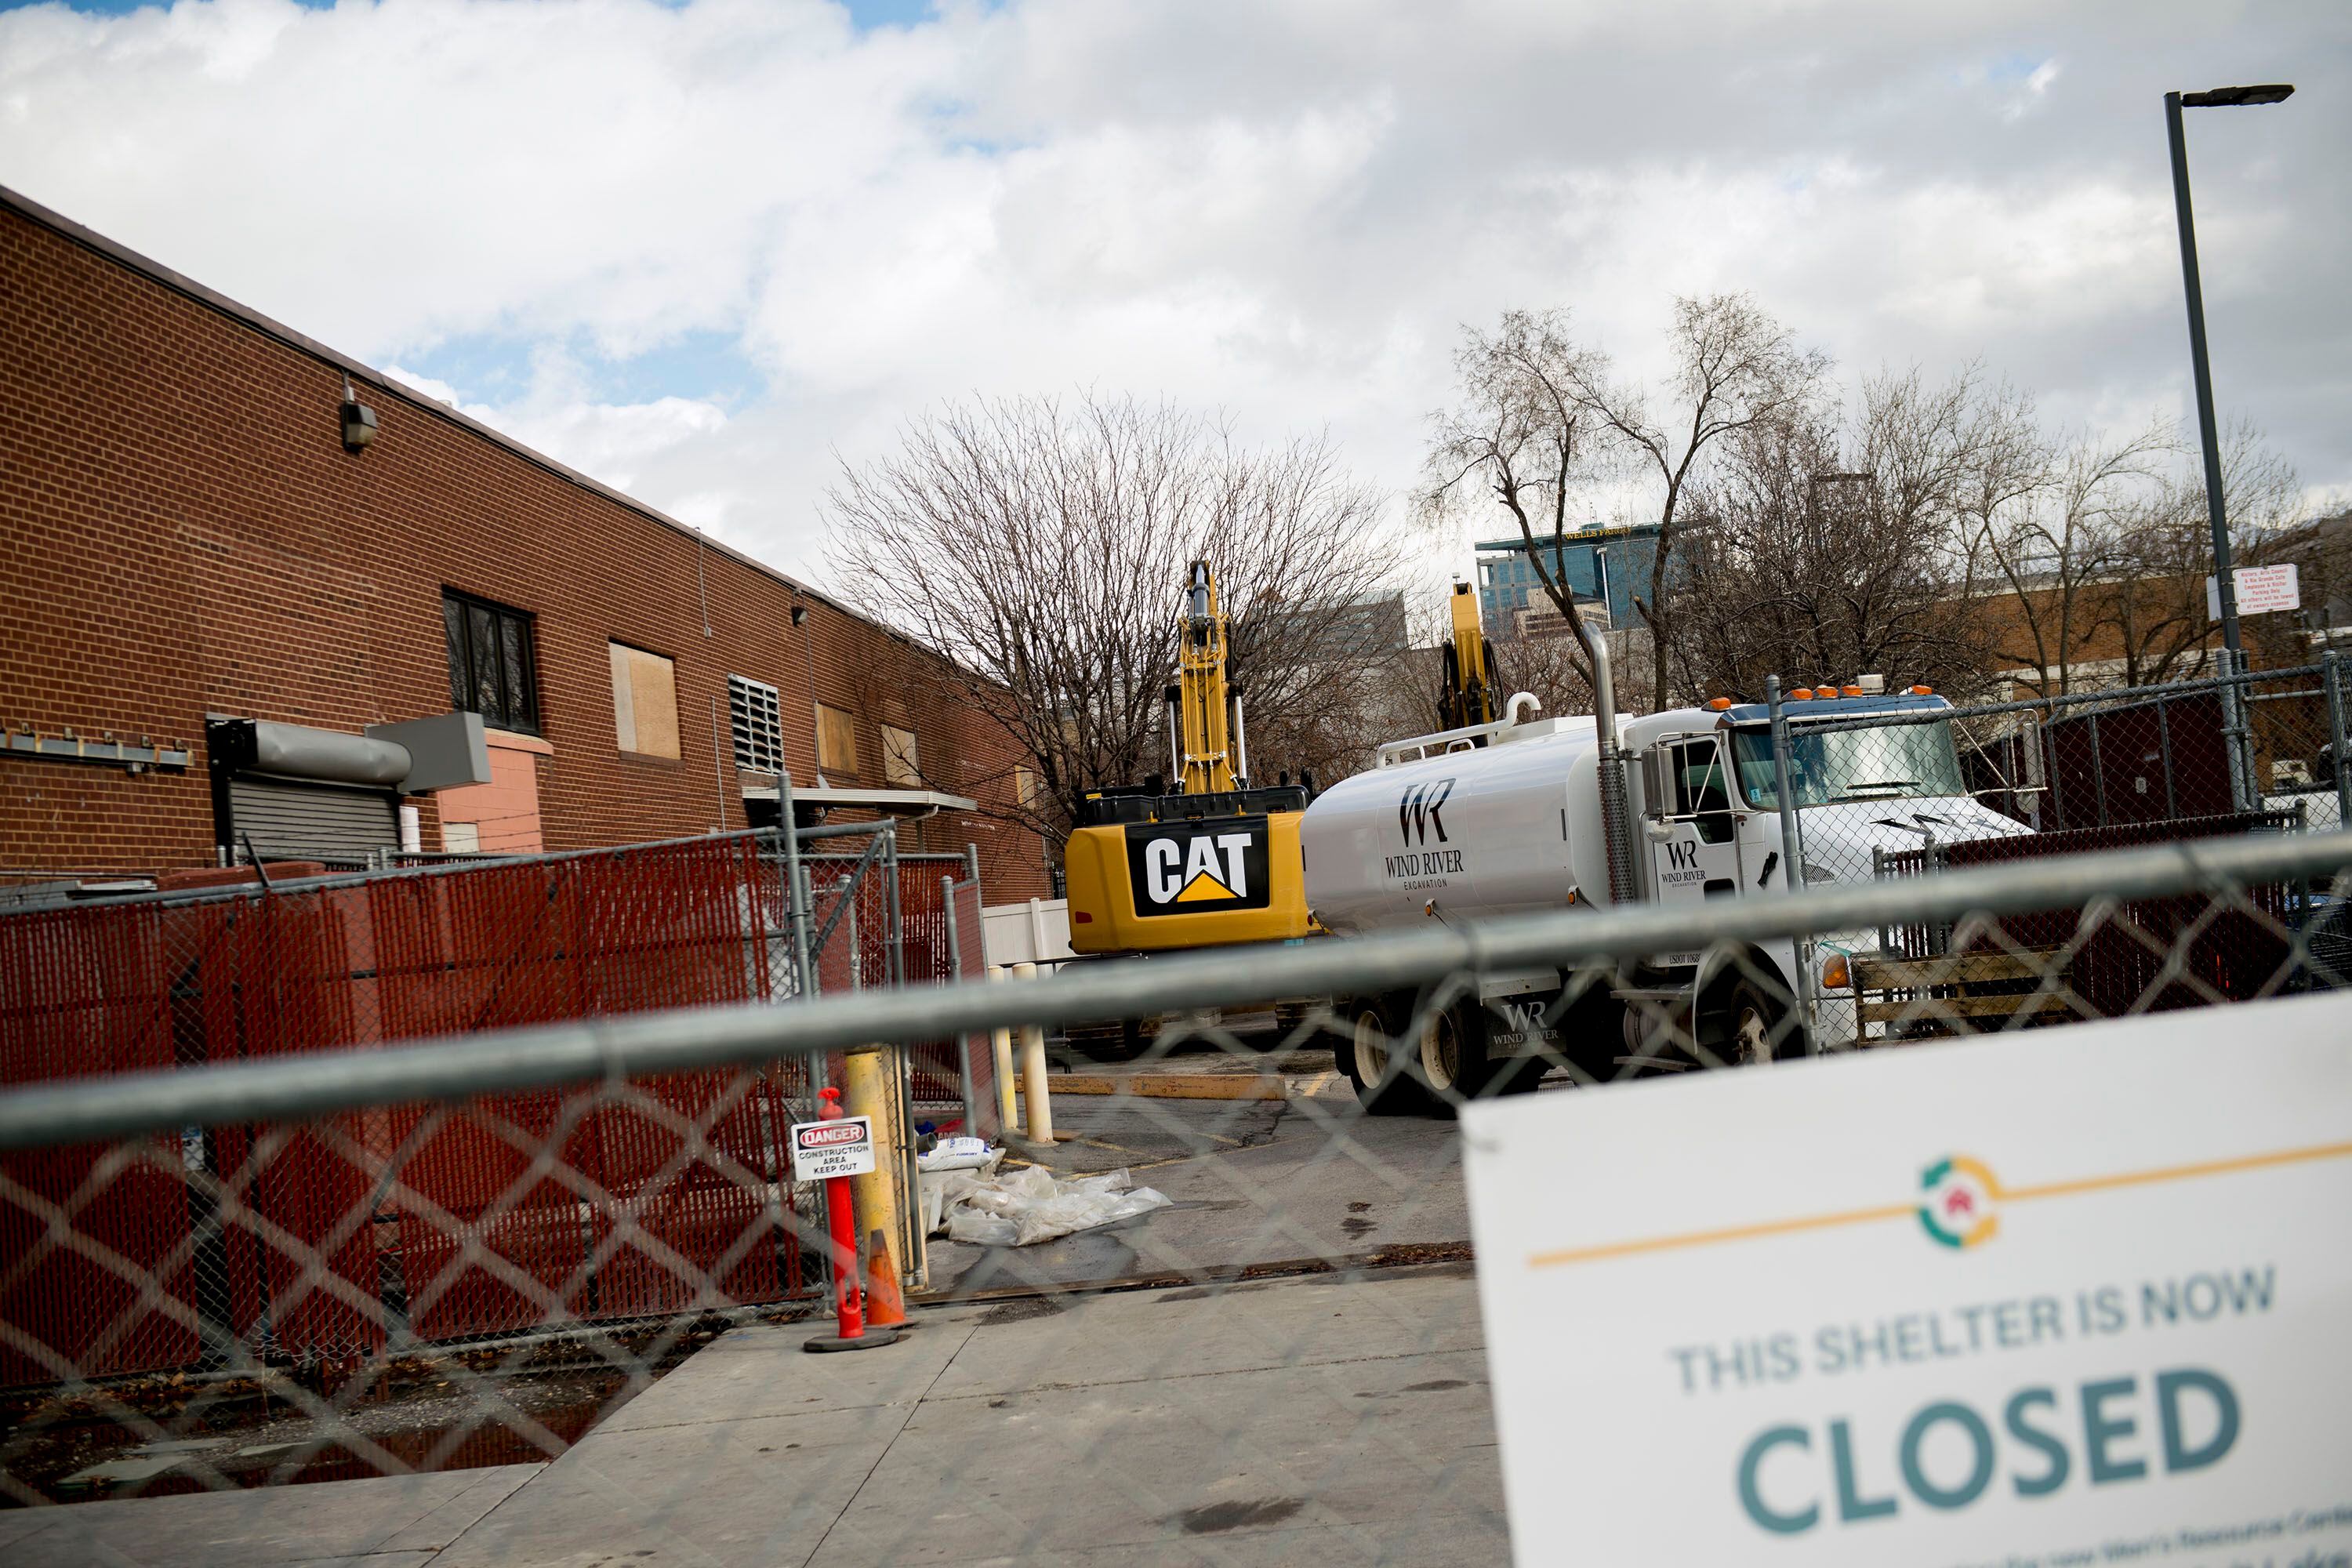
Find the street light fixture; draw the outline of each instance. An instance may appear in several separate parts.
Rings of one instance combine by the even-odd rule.
[[[2291,84],[2262,84],[2165,95],[2166,115],[2196,395],[2215,564],[2215,581],[2226,649],[2232,666],[2239,662],[2240,631],[2224,504],[2223,485],[2210,371],[2181,113],[2182,108],[2259,106],[2281,102],[2295,90]]]

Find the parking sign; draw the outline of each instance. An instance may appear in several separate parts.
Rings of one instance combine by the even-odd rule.
[[[854,1116],[793,1125],[791,1147],[794,1178],[801,1182],[871,1173],[877,1167],[870,1116]]]

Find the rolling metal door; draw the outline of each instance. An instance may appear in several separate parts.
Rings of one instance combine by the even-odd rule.
[[[389,792],[241,774],[229,780],[228,791],[236,847],[242,858],[247,837],[261,858],[313,859],[350,865],[365,864],[372,852],[398,848],[397,797]]]

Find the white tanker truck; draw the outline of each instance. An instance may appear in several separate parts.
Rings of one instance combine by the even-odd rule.
[[[1780,809],[1780,773],[1764,705],[1716,702],[1622,721],[1623,798],[1603,801],[1601,725],[1591,716],[1519,721],[1535,699],[1520,694],[1503,721],[1385,744],[1373,769],[1328,787],[1307,810],[1301,826],[1306,892],[1315,920],[1341,937],[1420,922],[1632,901],[1679,902],[1790,889],[1801,869],[1787,863]],[[1417,1012],[1413,994],[1337,998],[1344,1041],[1334,1054],[1369,1110],[1397,1115],[1445,1110],[1444,1097],[1531,1089],[1554,1055],[1600,1078],[1696,1066],[1694,1055],[1645,1038],[1635,1020],[1665,1015],[1722,1060],[1758,1061],[1802,1053],[1802,1031],[1788,1026],[1799,965],[1793,943],[1783,941],[1741,952],[1663,952],[1559,1005],[1569,978],[1557,969],[1480,974],[1475,994],[1429,1019],[1417,1037],[1418,1065],[1390,1062],[1392,1046]],[[2024,826],[1981,805],[1966,789],[1948,722],[1807,733],[1807,719],[1949,708],[1924,687],[1897,694],[1845,692],[1790,704],[1790,791],[1805,815],[1804,879],[1817,884],[1872,864],[1871,851],[2021,833]],[[1604,664],[1598,706],[1612,711]],[[1891,745],[1905,777],[1888,777]]]

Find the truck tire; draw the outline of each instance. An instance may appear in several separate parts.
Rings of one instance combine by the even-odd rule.
[[[1465,999],[1429,1017],[1417,1039],[1419,1076],[1425,1086],[1429,1111],[1442,1119],[1454,1116],[1460,1104],[1488,1092],[1496,1070],[1486,1055],[1486,1029],[1485,1010],[1474,1000]]]
[[[1129,1017],[1114,1023],[1094,1023],[1066,1026],[1064,1036],[1072,1050],[1099,1061],[1128,1061],[1141,1056],[1152,1041],[1154,1031],[1143,1021]]]
[[[1397,1031],[1389,1010],[1370,1000],[1359,1000],[1349,1011],[1352,1039],[1334,1053],[1354,1087],[1360,1108],[1370,1115],[1392,1116],[1421,1114],[1428,1105],[1428,1096],[1414,1074],[1415,1063],[1401,1058],[1393,1047]]]
[[[1729,990],[1724,1016],[1725,1040],[1721,1058],[1729,1066],[1755,1066],[1802,1057],[1803,1047],[1798,1031],[1788,1026],[1788,1009],[1756,980],[1742,976]]]

